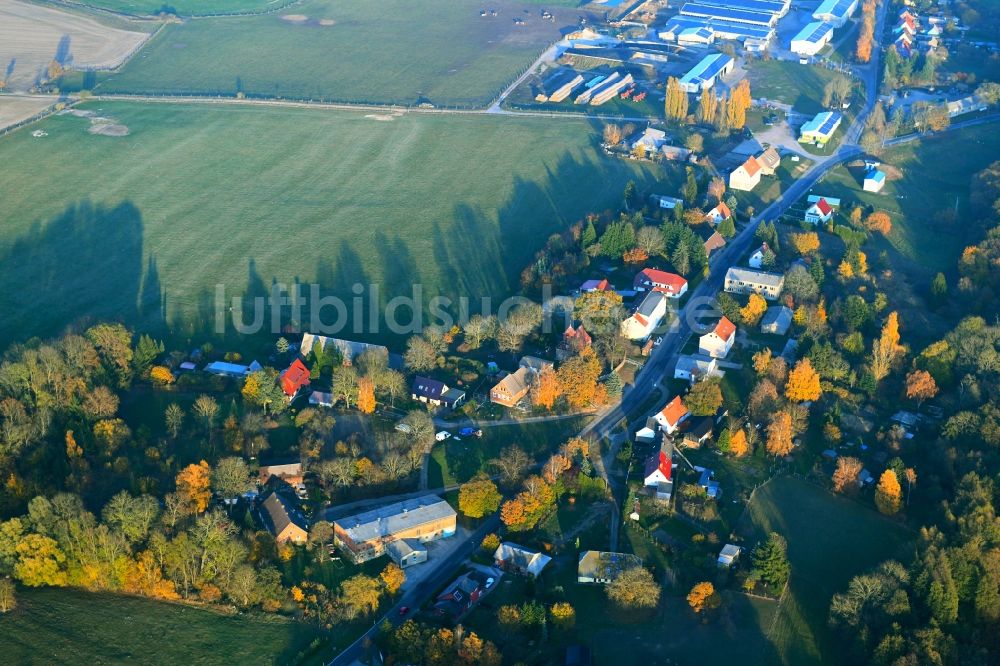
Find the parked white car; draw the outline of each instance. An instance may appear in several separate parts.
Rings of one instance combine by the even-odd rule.
[[[442,442],[446,440],[451,437],[451,433],[447,431],[439,431],[435,436],[436,441]]]

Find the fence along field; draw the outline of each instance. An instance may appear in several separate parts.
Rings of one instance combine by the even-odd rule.
[[[6,80],[8,90],[26,90],[32,86],[51,61],[56,60],[62,65],[80,68],[110,68],[118,66],[150,36],[148,32],[115,28],[83,15],[13,0],[0,0],[0,77]]]
[[[15,338],[56,333],[83,315],[153,325],[162,306],[170,319],[212,327],[210,300],[216,284],[225,284],[232,295],[246,291],[252,263],[256,284],[315,280],[344,294],[354,282],[381,284],[383,297],[409,292],[412,282],[423,283],[427,299],[436,294],[503,297],[517,289],[521,270],[552,232],[573,223],[587,213],[619,206],[626,181],[635,179],[641,190],[653,187],[649,167],[606,158],[597,147],[598,133],[586,120],[476,115],[407,114],[382,121],[360,112],[219,105],[92,103],[77,106],[129,128],[127,137],[90,134],[91,120],[68,114],[52,116],[34,126],[48,133],[39,139],[22,130],[0,138],[0,159],[6,174],[0,181],[0,289],[0,348]]]
[[[498,9],[498,17],[480,17],[481,4],[446,0],[386,0],[343,3],[330,0],[308,0],[271,15],[201,19],[167,27],[134,59],[98,87],[101,92],[243,94],[332,101],[414,104],[426,101],[441,106],[485,105],[530,65],[547,46],[560,38],[560,30],[576,23],[579,11],[555,8],[556,22],[542,21],[539,6],[500,0],[489,5]],[[526,21],[524,26],[514,25],[515,16]]]

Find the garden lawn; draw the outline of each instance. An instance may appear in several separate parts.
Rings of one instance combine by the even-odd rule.
[[[887,559],[896,558],[906,562],[911,555],[912,533],[862,504],[840,497],[793,477],[778,477],[757,489],[739,530],[753,542],[774,530],[786,538],[792,569],[790,587],[769,636],[772,648],[785,664],[838,664],[844,661],[835,639],[830,633],[827,622],[829,604],[834,593],[845,589],[850,578],[867,570]]]
[[[775,60],[764,61],[756,60],[750,65],[748,73],[753,99],[764,98],[789,104],[799,113],[814,114],[826,109],[822,104],[824,88],[827,82],[835,76],[836,72],[818,66],[802,65],[795,61]]]
[[[654,166],[607,158],[598,150],[598,131],[584,120],[424,114],[408,114],[380,121],[362,112],[204,105],[93,102],[81,106],[129,128],[127,137],[88,134],[89,120],[71,115],[56,115],[32,126],[48,134],[40,139],[23,130],[0,139],[5,176],[0,183],[0,348],[15,339],[58,334],[66,325],[84,318],[119,320],[201,342],[217,334],[213,301],[220,284],[228,296],[266,293],[272,280],[320,284],[322,293],[353,297],[352,284],[377,285],[381,303],[421,285],[424,308],[435,294],[469,297],[477,310],[480,296],[494,297],[493,307],[518,288],[520,271],[550,235],[592,212],[619,206],[625,183],[634,178],[641,191],[655,187]],[[342,337],[375,339],[397,344],[408,332],[378,332],[360,321],[339,331]],[[328,306],[321,315],[328,325],[338,320],[337,312]],[[399,309],[400,324],[409,324],[409,309]]]
[[[307,652],[315,634],[309,626],[278,616],[230,616],[199,608],[118,595],[90,593],[67,589],[19,589],[18,609],[0,617],[0,632],[5,664],[74,664],[145,663],[206,665],[294,663],[299,652]],[[310,662],[322,663],[329,652],[312,655]]]
[[[495,473],[487,467],[490,460],[498,457],[502,449],[509,445],[518,445],[536,461],[540,461],[580,430],[587,417],[521,424],[483,427],[483,438],[468,437],[457,441],[453,438],[435,446],[429,462],[428,477],[429,488],[440,488],[467,481],[481,471]]]
[[[561,38],[561,27],[573,22],[575,15],[564,9],[561,22],[542,21],[539,7],[503,0],[490,4],[499,11],[497,17],[480,17],[481,5],[457,0],[387,0],[340,3],[330,0],[307,0],[280,12],[259,16],[207,18],[169,26],[119,73],[104,78],[101,92],[244,94],[334,101],[411,104],[426,102],[439,106],[482,106],[492,100],[536,59],[545,48]],[[527,25],[515,26],[513,16],[523,16]]]

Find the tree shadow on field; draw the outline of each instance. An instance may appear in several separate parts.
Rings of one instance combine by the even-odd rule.
[[[64,34],[60,39],[54,56],[54,60],[61,65],[65,66],[71,63],[72,57],[70,48],[71,42],[71,36],[68,34]]]
[[[37,335],[48,336],[56,335],[67,326],[109,320],[133,325],[140,319],[138,303],[143,274],[143,223],[141,213],[130,200],[111,206],[83,200],[66,208],[64,212],[45,223],[38,223],[0,254],[0,346]],[[152,291],[161,292],[151,282],[142,307],[156,313],[162,309]]]

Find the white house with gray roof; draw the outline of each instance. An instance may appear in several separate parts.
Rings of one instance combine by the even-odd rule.
[[[422,543],[452,536],[456,533],[457,513],[447,502],[435,495],[430,494],[406,500],[333,521],[334,541],[355,563],[361,563],[386,554],[388,545],[397,540],[408,539]]]
[[[652,291],[647,294],[634,313],[621,324],[621,332],[624,337],[631,340],[642,340],[648,338],[661,323],[667,311],[667,300],[663,293],[656,291]]]
[[[731,293],[743,294],[756,293],[769,300],[776,300],[781,293],[784,283],[784,275],[734,266],[729,268],[725,277],[724,291]]]

